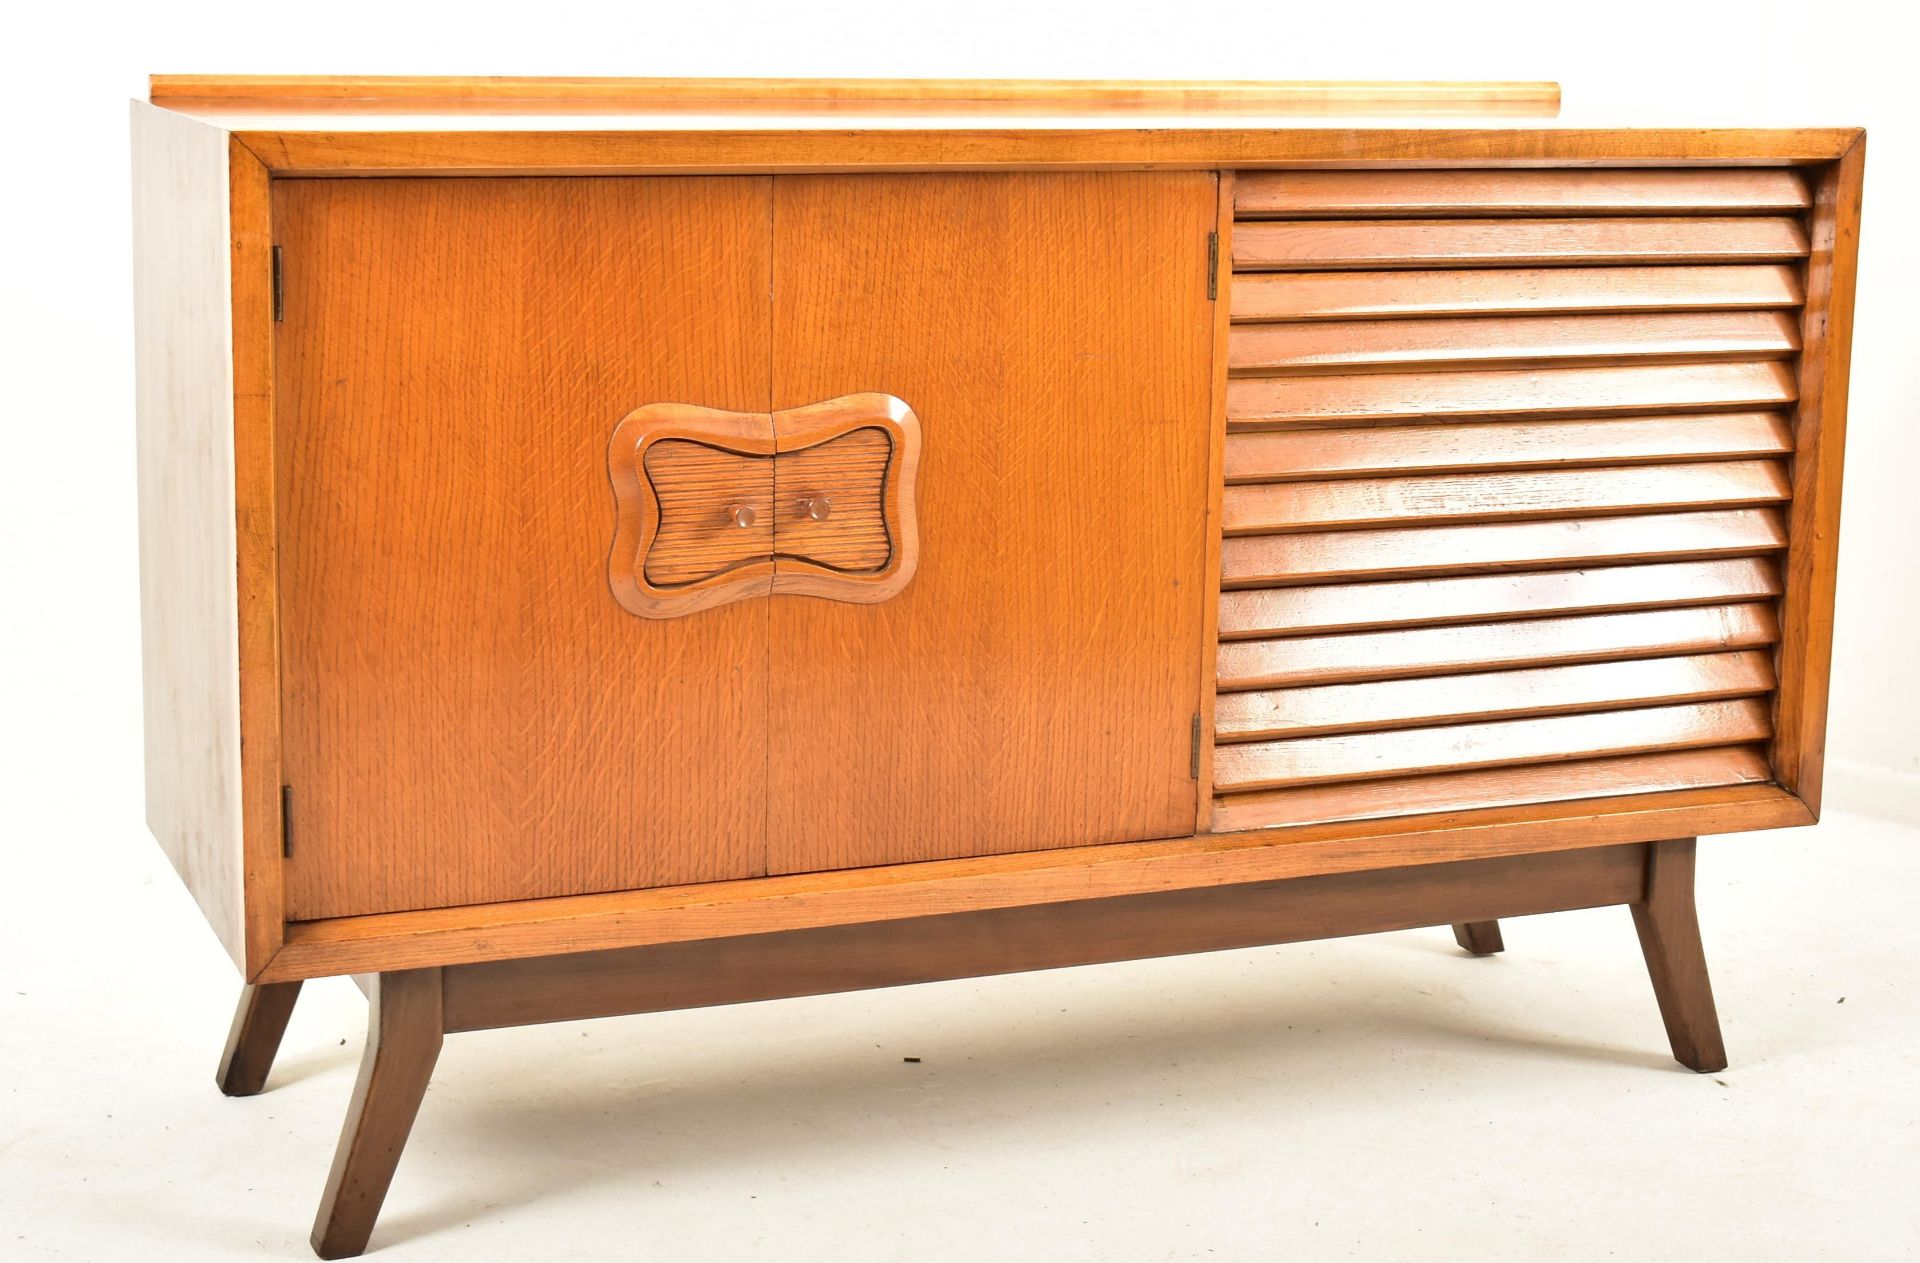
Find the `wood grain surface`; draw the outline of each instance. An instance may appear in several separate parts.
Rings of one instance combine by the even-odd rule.
[[[1783,414],[1770,412],[1733,412],[1598,420],[1441,424],[1242,432],[1226,440],[1225,471],[1228,483],[1260,483],[1368,473],[1430,473],[1511,468],[1620,465],[1790,454],[1793,450],[1792,428]]]
[[[1709,261],[1751,263],[1802,258],[1809,252],[1806,234],[1797,218],[1693,217],[1561,219],[1339,220],[1240,223],[1234,233],[1233,258],[1237,269],[1252,271],[1484,266],[1491,265],[1694,263]]]
[[[1365,526],[1398,526],[1466,520],[1536,519],[1659,510],[1697,509],[1781,503],[1790,497],[1785,465],[1771,461],[1734,461],[1614,468],[1507,471],[1234,486],[1225,493],[1222,524],[1226,535],[1275,534]]]
[[[772,557],[774,517],[774,474],[772,457],[740,453],[689,440],[669,439],[649,445],[641,463],[657,502],[658,523],[644,557],[643,572],[648,582],[661,586],[694,582],[747,562]],[[744,528],[732,517],[737,508],[754,515]]]
[[[1204,262],[1215,206],[1211,174],[799,177],[775,182],[775,405],[781,408],[864,388],[896,394],[917,412],[925,436],[919,480],[922,551],[918,576],[895,598],[870,607],[777,599],[772,606],[772,872],[790,872],[1189,833],[1197,805],[1188,751],[1199,654],[1211,329]],[[1118,530],[1111,514],[1140,506]]]
[[[1792,404],[1798,391],[1792,368],[1770,360],[1726,363],[1598,366],[1594,367],[1237,378],[1229,384],[1229,425],[1236,430],[1310,423],[1331,424],[1429,417],[1447,419],[1476,416],[1547,417],[1558,415],[1655,412],[1684,409],[1736,410]]]
[[[1221,639],[1245,639],[1262,635],[1350,631],[1425,624],[1442,625],[1593,611],[1708,605],[1779,596],[1783,586],[1777,563],[1762,556],[1714,561],[1678,562],[1506,574],[1228,591],[1222,594],[1219,617]]]
[[[1741,310],[1673,313],[1534,316],[1302,322],[1236,326],[1231,335],[1230,364],[1241,375],[1434,367],[1622,361],[1641,362],[1785,358],[1798,350],[1799,330],[1795,312]]]
[[[768,663],[766,606],[752,600],[685,619],[636,619],[613,600],[605,569],[613,519],[605,455],[615,424],[642,403],[679,399],[737,411],[768,411],[769,180],[520,180],[280,181],[275,206],[287,277],[277,379],[287,760],[295,816],[288,913],[304,919],[747,876],[764,870]]]
[[[1464,671],[1507,665],[1606,660],[1771,645],[1780,637],[1773,605],[1756,602],[1738,605],[1676,608],[1342,634],[1225,642],[1218,649],[1220,688],[1249,688]]]
[[[1347,782],[1225,795],[1214,799],[1212,825],[1218,834],[1272,826],[1301,827],[1335,822],[1379,820],[1430,813],[1482,811],[1738,785],[1764,785],[1773,779],[1765,755],[1759,748],[1735,746],[1497,768],[1370,781]],[[1607,805],[1597,802],[1593,809],[1604,813]]]
[[[1223,793],[1306,783],[1399,776],[1485,766],[1574,760],[1592,756],[1726,745],[1763,740],[1772,734],[1770,706],[1766,699],[1744,698],[1738,700],[1451,725],[1225,745],[1215,751],[1215,788]]]
[[[1248,219],[1429,216],[1519,215],[1583,213],[1601,215],[1802,211],[1812,203],[1805,176],[1794,170],[1634,169],[1615,170],[1537,169],[1460,171],[1276,171],[1244,173],[1236,186],[1234,206],[1237,217]]]
[[[1701,311],[1730,308],[1778,308],[1798,306],[1803,296],[1799,267],[1785,264],[1758,265],[1574,267],[1275,273],[1245,273],[1233,279],[1231,305],[1233,322],[1537,314],[1570,312]]]

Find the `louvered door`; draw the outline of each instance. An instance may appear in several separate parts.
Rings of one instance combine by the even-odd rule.
[[[1235,182],[1214,778],[1217,831],[1769,780],[1772,703],[1807,237],[1808,186],[1789,170],[1243,172]]]

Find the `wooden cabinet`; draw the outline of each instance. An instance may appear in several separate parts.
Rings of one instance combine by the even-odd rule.
[[[1818,809],[1863,138],[1855,130],[1688,131],[1514,122],[1511,110],[1552,111],[1542,85],[815,85],[843,110],[954,109],[946,121],[825,127],[740,83],[162,80],[134,113],[149,820],[249,983],[220,1075],[228,1092],[259,1091],[302,978],[368,974],[376,1025],[314,1243],[329,1258],[361,1249],[445,1032],[1450,923],[1467,951],[1499,951],[1498,917],[1615,903],[1631,906],[1676,1057],[1702,1071],[1725,1063],[1691,902],[1695,835],[1810,823]],[[1373,94],[1366,127],[1285,112],[1328,96]],[[1402,130],[1391,108],[1466,110],[1497,102],[1499,118]],[[763,113],[716,123],[676,115],[692,94]],[[1045,126],[1007,126],[996,110],[1066,110]],[[1279,112],[1258,124],[1208,115],[1219,104]],[[1186,110],[1151,127],[1115,113]],[[326,101],[356,98],[351,128]]]

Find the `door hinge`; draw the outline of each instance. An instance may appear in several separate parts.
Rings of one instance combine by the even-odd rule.
[[[273,321],[277,323],[284,320],[284,279],[282,246],[274,245],[271,250],[271,296]]]
[[[1196,712],[1192,717],[1190,731],[1190,778],[1197,780],[1199,774],[1200,764],[1201,716]]]
[[[1219,237],[1217,231],[1208,233],[1207,264],[1207,296],[1210,301],[1217,301],[1217,290],[1219,255]]]
[[[281,816],[280,820],[283,858],[291,858],[293,842],[292,811],[292,791],[290,786],[282,785],[280,794]]]

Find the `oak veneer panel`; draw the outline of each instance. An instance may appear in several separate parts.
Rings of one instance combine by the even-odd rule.
[[[136,102],[132,112],[133,139],[135,369],[146,818],[149,828],[233,960],[247,968],[242,785],[235,407],[228,141],[223,131]]]
[[[1464,267],[1507,265],[1689,263],[1754,263],[1803,258],[1808,252],[1808,239],[1799,219],[1780,217],[1701,217],[1665,218],[1372,220],[1305,220],[1275,223],[1245,222],[1236,225],[1231,252],[1236,269],[1251,271]]]
[[[1216,701],[1216,737],[1222,741],[1254,740],[1335,731],[1356,731],[1415,723],[1436,723],[1484,717],[1558,713],[1757,695],[1770,691],[1776,683],[1769,656],[1762,651],[1656,658],[1223,694]]]
[[[649,582],[662,586],[688,583],[772,554],[774,526],[774,469],[770,458],[729,451],[689,440],[668,440],[652,444],[644,458],[643,467],[657,497],[659,525],[645,558],[644,575]],[[744,529],[731,519],[729,509],[736,505],[754,511],[754,521]]]
[[[635,619],[613,600],[605,575],[613,521],[605,448],[619,419],[645,402],[685,399],[735,411],[768,411],[770,181],[762,179],[278,181],[275,206],[286,269],[286,313],[277,338],[286,773],[294,794],[294,852],[287,865],[289,912],[296,920],[749,876],[764,868],[767,653],[767,607],[752,600],[685,619]]]
[[[1395,526],[1460,519],[1488,521],[1507,518],[1543,518],[1662,509],[1705,508],[1778,503],[1789,499],[1789,483],[1784,465],[1774,461],[1737,461],[1613,468],[1435,475],[1228,487],[1223,502],[1223,529],[1228,536],[1363,526]]]
[[[1799,344],[1798,314],[1784,311],[1743,311],[1285,323],[1235,326],[1230,336],[1230,367],[1239,375],[1487,365],[1515,362],[1637,361],[1783,358],[1794,354]]]
[[[1775,361],[1721,363],[1387,373],[1235,379],[1228,386],[1229,425],[1236,429],[1297,424],[1475,416],[1547,417],[1555,414],[1653,412],[1669,409],[1741,409],[1791,404],[1798,392],[1792,368]]]
[[[1218,653],[1220,688],[1240,689],[1473,670],[1509,665],[1608,660],[1772,645],[1780,636],[1772,605],[1757,602],[1739,605],[1679,608],[1473,624],[1221,643]]]
[[[1621,756],[1585,761],[1510,767],[1361,782],[1347,782],[1225,795],[1215,799],[1211,823],[1215,833],[1347,821],[1378,820],[1437,812],[1458,812],[1733,785],[1759,785],[1773,780],[1765,756],[1754,747],[1721,747],[1664,753]]]
[[[1231,281],[1231,305],[1233,322],[1544,314],[1560,312],[1696,311],[1730,308],[1784,308],[1798,305],[1804,299],[1799,267],[1784,264],[1626,267],[1568,267],[1240,274]]]
[[[1577,520],[1560,520],[1325,532],[1315,534],[1233,537],[1222,542],[1222,583],[1230,588],[1355,578],[1528,570],[1549,567],[1689,557],[1708,558],[1781,550],[1787,545],[1784,519],[1777,509],[1759,508]]]
[[[1736,744],[1764,740],[1772,733],[1769,705],[1765,699],[1745,698],[1738,700],[1330,736],[1226,745],[1215,752],[1215,787],[1223,793],[1329,781],[1365,779],[1507,764],[1569,761],[1595,756]]]
[[[1593,611],[1718,604],[1778,596],[1783,588],[1777,562],[1760,556],[1711,561],[1612,566],[1590,569],[1228,591],[1222,594],[1219,609],[1220,637],[1227,639],[1308,632],[1350,631],[1415,624],[1461,623]]]
[[[1234,209],[1239,218],[1454,216],[1480,214],[1662,214],[1802,211],[1812,203],[1805,177],[1792,170],[1645,169],[1571,170],[1486,169],[1479,170],[1339,171],[1273,171],[1241,173],[1235,188]]]
[[[1224,469],[1228,483],[1284,481],[1374,473],[1432,473],[1524,467],[1622,465],[1792,453],[1792,429],[1783,413],[1741,412],[1571,421],[1472,423],[1240,432],[1226,438]]]
[[[785,872],[1190,834],[1198,806],[1188,743],[1199,678],[1213,310],[1206,296],[1206,239],[1215,222],[1215,180],[1209,172],[786,178],[775,183],[775,408],[865,389],[894,393],[916,411],[924,431],[918,490],[923,551],[914,581],[891,600],[869,606],[777,599],[772,606],[772,871]],[[1132,503],[1147,508],[1115,530],[1112,509]]]

